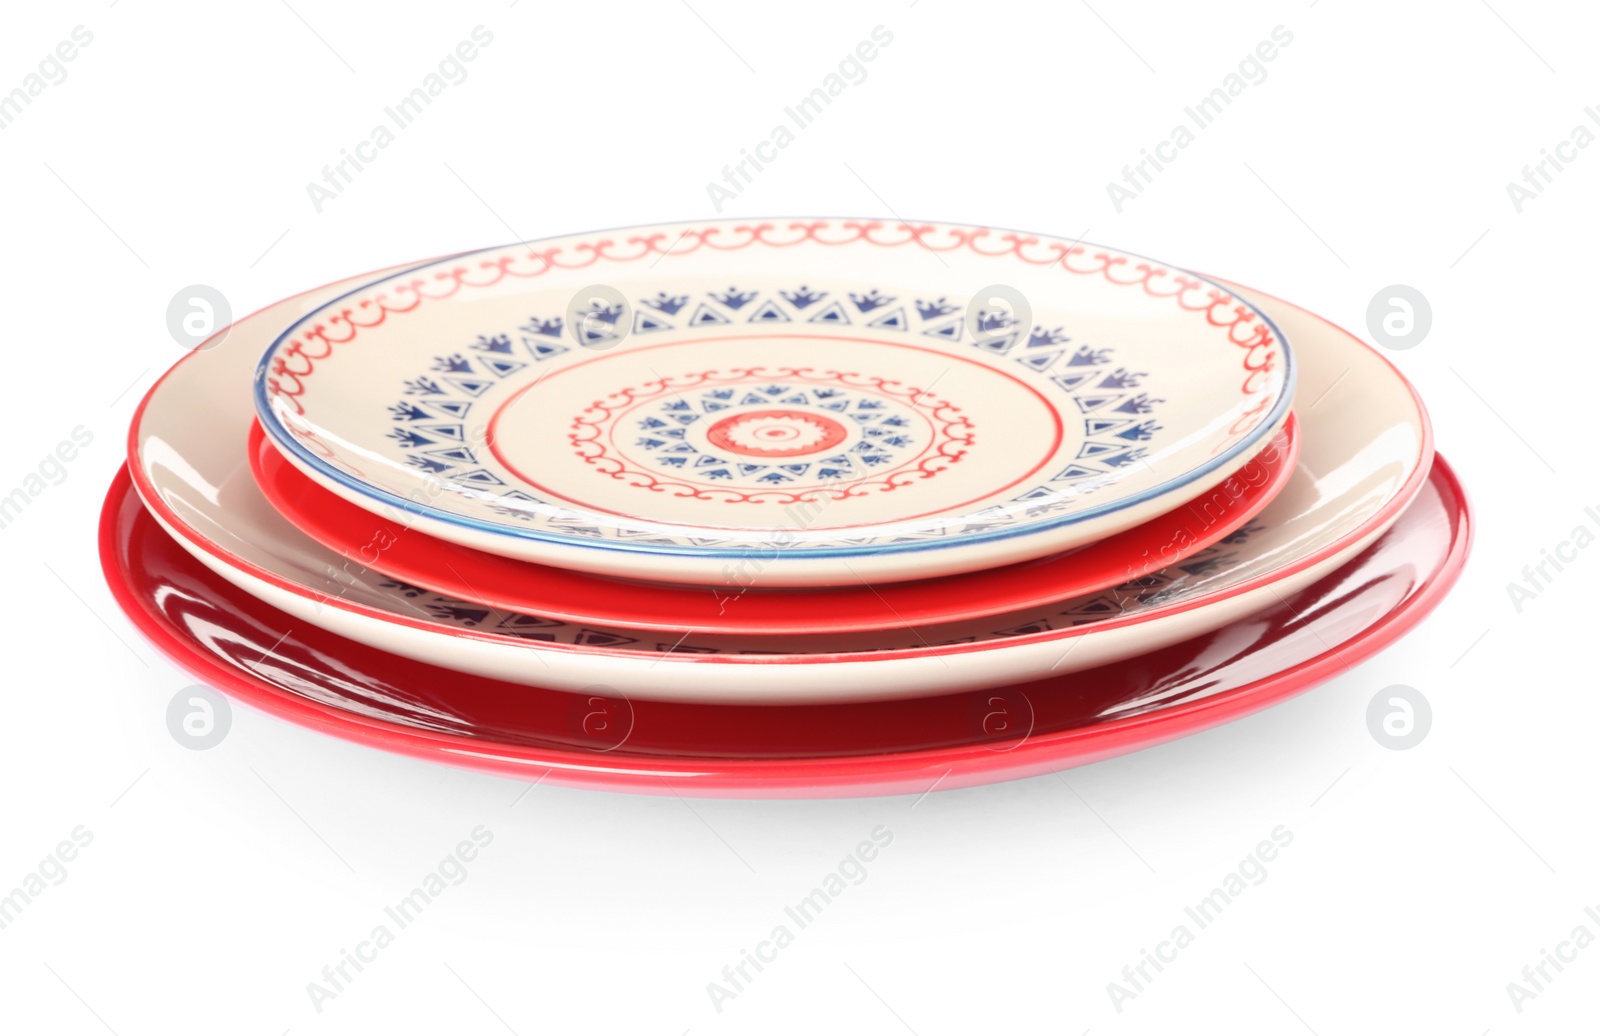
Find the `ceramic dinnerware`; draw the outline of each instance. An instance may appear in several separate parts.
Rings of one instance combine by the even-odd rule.
[[[501,557],[436,539],[408,525],[405,512],[388,519],[353,505],[321,487],[288,462],[257,427],[251,430],[250,458],[256,483],[272,506],[313,539],[348,561],[442,596],[584,625],[620,626],[640,630],[767,634],[816,634],[927,626],[1046,606],[1144,576],[1188,558],[1236,532],[1258,514],[1290,480],[1299,450],[1297,423],[1292,415],[1271,443],[1225,481],[1173,511],[1095,543],[1049,558],[937,579],[854,587],[774,590],[740,586],[703,587],[617,579]]]
[[[768,798],[922,793],[1041,774],[1126,753],[1217,725],[1282,701],[1357,665],[1422,620],[1453,584],[1470,548],[1471,520],[1459,484],[1440,458],[1427,485],[1391,529],[1349,564],[1231,626],[1094,670],[1021,686],[894,702],[765,708],[686,705],[554,692],[498,682],[424,664],[336,636],[254,599],[196,561],[149,516],[123,475],[112,488],[102,518],[101,551],[106,576],[119,605],[154,645],[193,676],[245,704],[300,725],[376,748],[525,781],[645,793]]]
[[[1198,557],[1107,592],[975,622],[815,637],[739,638],[589,627],[446,599],[355,566],[305,536],[265,501],[247,468],[250,413],[241,405],[255,354],[277,327],[350,288],[344,284],[288,300],[233,327],[221,343],[186,357],[149,392],[129,434],[134,483],[154,515],[197,558],[240,587],[301,619],[387,651],[474,674],[569,691],[601,684],[634,698],[760,704],[894,699],[1026,681],[1105,664],[1217,629],[1308,585],[1359,552],[1393,522],[1422,485],[1433,450],[1426,415],[1410,387],[1382,357],[1345,332],[1296,307],[1252,294],[1300,344],[1303,448],[1293,479],[1256,521]]]
[[[407,511],[426,534],[490,553],[613,576],[735,586],[857,586],[975,571],[1059,553],[1143,523],[1208,491],[1262,448],[1287,416],[1296,370],[1283,334],[1257,306],[1207,279],[1103,247],[969,226],[816,219],[673,224],[578,235],[449,257],[357,284],[295,320],[265,349],[254,384],[260,422],[284,455],[325,488],[368,510]]]

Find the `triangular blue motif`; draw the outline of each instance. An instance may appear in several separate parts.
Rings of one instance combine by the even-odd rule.
[[[834,302],[807,320],[812,323],[841,324],[851,324],[844,307],[838,302]]]
[[[1086,372],[1079,372],[1063,374],[1052,377],[1051,381],[1066,390],[1072,392],[1096,378],[1097,371],[1091,370]]]
[[[1105,395],[1075,397],[1075,401],[1082,412],[1088,413],[1121,399],[1119,395],[1106,396]]]
[[[458,377],[449,377],[441,379],[473,397],[481,395],[492,387],[494,383],[485,379]]]
[[[1106,433],[1131,423],[1132,420],[1107,418],[1091,418],[1085,420],[1084,425],[1086,435],[1092,436]]]
[[[1000,336],[989,335],[973,343],[979,348],[992,353],[1005,354],[1013,348],[1019,340],[1019,332],[1013,331],[1007,334]]]
[[[791,318],[774,302],[769,300],[756,309],[749,318],[749,322],[756,323],[781,322],[791,322]]]
[[[1026,354],[1017,358],[1016,362],[1023,364],[1037,371],[1043,372],[1051,366],[1062,354],[1065,350],[1054,350],[1047,352],[1032,354]]]
[[[524,336],[522,342],[536,361],[541,361],[568,351],[567,346],[539,340],[529,336]]]
[[[450,416],[464,418],[472,407],[472,402],[463,400],[430,400],[429,405],[435,409],[441,411]]]
[[[480,362],[497,376],[503,378],[525,368],[527,364],[517,361],[493,357],[480,357]]]
[[[868,327],[896,330],[904,330],[907,326],[907,318],[903,308],[896,309],[868,323]]]
[[[671,330],[674,326],[659,318],[642,310],[635,312],[634,333],[648,333],[665,330]]]
[[[690,326],[701,326],[719,324],[727,324],[731,322],[724,316],[704,303],[700,303],[689,321]]]

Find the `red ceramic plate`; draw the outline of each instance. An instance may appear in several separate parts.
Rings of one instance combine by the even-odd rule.
[[[249,453],[253,476],[270,503],[313,539],[350,559],[399,580],[460,599],[571,622],[638,629],[756,634],[806,634],[913,627],[970,619],[1052,604],[1137,578],[1177,562],[1227,537],[1261,511],[1290,480],[1299,451],[1298,425],[1294,415],[1261,453],[1211,492],[1161,517],[1072,552],[1034,561],[933,580],[852,588],[771,590],[689,586],[617,579],[502,557],[440,540],[365,510],[324,489],[288,462],[255,423],[250,430]]]
[[[1427,615],[1454,583],[1471,547],[1471,519],[1461,486],[1443,458],[1436,458],[1427,484],[1394,526],[1358,557],[1280,605],[1215,632],[1129,660],[1041,682],[931,698],[843,705],[747,707],[673,704],[566,694],[475,677],[394,656],[296,621],[216,577],[177,545],[144,509],[123,471],[110,489],[100,523],[102,566],[119,606],[159,649],[196,678],[272,715],[363,744],[518,779],[636,792],[761,797],[910,794],[1025,777],[1109,758],[1202,730],[1269,706],[1337,675],[1388,645]]]

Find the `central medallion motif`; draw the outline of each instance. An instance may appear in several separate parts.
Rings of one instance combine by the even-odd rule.
[[[913,387],[861,374],[836,371],[751,369],[745,368],[680,375],[621,391],[586,410],[577,420],[569,437],[585,462],[602,473],[648,489],[726,502],[793,502],[820,493],[819,499],[876,494],[929,478],[962,458],[974,439],[971,422],[945,399]]]
[[[742,455],[758,457],[790,457],[829,450],[843,442],[848,436],[847,428],[824,414],[788,409],[764,409],[724,417],[710,426],[706,435],[708,442],[717,448]]]

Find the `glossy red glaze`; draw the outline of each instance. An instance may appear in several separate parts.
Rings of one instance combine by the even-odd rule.
[[[587,697],[501,683],[403,659],[297,622],[213,575],[175,543],[143,508],[124,469],[110,489],[101,519],[101,553],[104,572],[118,603],[151,642],[196,678],[270,714],[363,744],[518,779],[645,793],[759,797],[913,794],[1031,776],[1116,756],[1199,731],[1261,709],[1336,676],[1391,643],[1427,615],[1454,583],[1471,547],[1472,522],[1460,484],[1443,458],[1436,458],[1426,486],[1392,529],[1350,563],[1273,608],[1213,633],[1120,663],[1036,683],[925,699],[829,706],[701,706]]]
[[[1257,515],[1288,482],[1299,453],[1299,426],[1293,415],[1265,449],[1222,484],[1195,501],[1144,524],[1075,551],[1035,561],[940,579],[856,588],[744,590],[622,580],[511,559],[443,541],[349,503],[310,480],[279,453],[257,423],[251,428],[249,454],[253,476],[270,503],[313,539],[353,561],[397,579],[461,599],[571,622],[637,629],[762,634],[813,634],[841,630],[893,629],[958,621],[1051,604],[1139,577],[1179,561],[1223,539]]]

